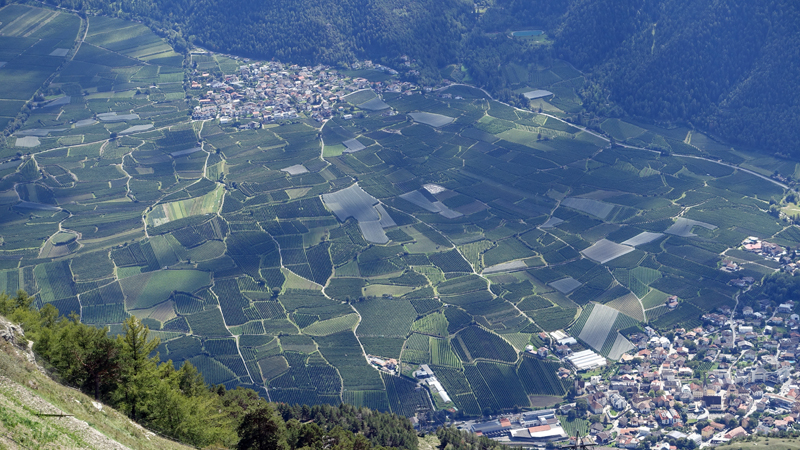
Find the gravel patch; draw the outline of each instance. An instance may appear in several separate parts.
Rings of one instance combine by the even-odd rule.
[[[109,438],[90,426],[86,422],[70,416],[60,417],[37,417],[28,412],[32,416],[30,420],[44,424],[56,430],[60,429],[74,435],[77,440],[83,442],[76,442],[72,445],[82,443],[86,445],[77,448],[104,449],[129,449],[129,448]],[[16,403],[23,405],[27,409],[43,414],[66,414],[65,412],[43,399],[37,396],[6,377],[0,376],[0,391],[8,397],[13,398]],[[6,403],[2,408],[16,409],[14,405],[9,402],[1,402]],[[25,414],[24,410],[16,412],[20,414]]]

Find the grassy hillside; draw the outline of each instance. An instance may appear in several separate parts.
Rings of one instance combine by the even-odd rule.
[[[25,359],[18,348],[0,338],[0,385],[0,436],[0,448],[91,448],[100,449],[125,447],[136,449],[187,449],[191,448],[157,436],[134,423],[121,413],[107,406],[95,402],[89,397],[76,390],[64,386],[54,381]]]

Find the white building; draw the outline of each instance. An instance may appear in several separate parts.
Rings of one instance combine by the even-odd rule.
[[[584,350],[571,355],[566,358],[578,371],[589,370],[599,367],[604,366],[608,363],[605,358],[597,354],[591,350]]]
[[[562,330],[558,330],[550,333],[551,338],[556,341],[560,345],[573,345],[578,343],[575,338],[568,335]]]

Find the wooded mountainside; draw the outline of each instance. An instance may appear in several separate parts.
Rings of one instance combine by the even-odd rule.
[[[348,62],[355,57],[368,57],[390,64],[403,53],[417,60],[423,81],[438,79],[441,66],[461,61],[477,83],[501,95],[507,84],[497,67],[510,62],[530,63],[548,57],[563,58],[589,74],[590,86],[584,98],[589,110],[604,114],[627,114],[658,121],[689,123],[734,140],[747,143],[773,153],[797,153],[800,74],[800,6],[791,0],[696,2],[685,0],[563,0],[497,0],[478,3],[480,15],[472,3],[464,0],[347,0],[343,1],[171,0],[63,0],[54,2],[65,7],[141,19],[185,49],[187,41],[215,50],[246,56],[272,58],[304,64]],[[545,29],[554,42],[551,46],[510,39],[502,32],[533,27]]]
[[[695,2],[684,0],[663,0],[651,3],[641,0],[608,1],[582,0],[573,3],[563,18],[554,47],[555,54],[575,64],[579,69],[592,73],[595,80],[610,92],[611,98],[629,114],[665,121],[685,121],[728,138],[749,143],[771,152],[798,152],[796,141],[800,136],[798,90],[800,86],[800,3],[783,0],[753,2],[745,0],[729,0],[718,2]]]

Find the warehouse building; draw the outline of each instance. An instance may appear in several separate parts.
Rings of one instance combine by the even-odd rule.
[[[572,354],[565,359],[571,363],[577,371],[589,370],[606,365],[607,363],[606,359],[591,350],[585,350]]]

